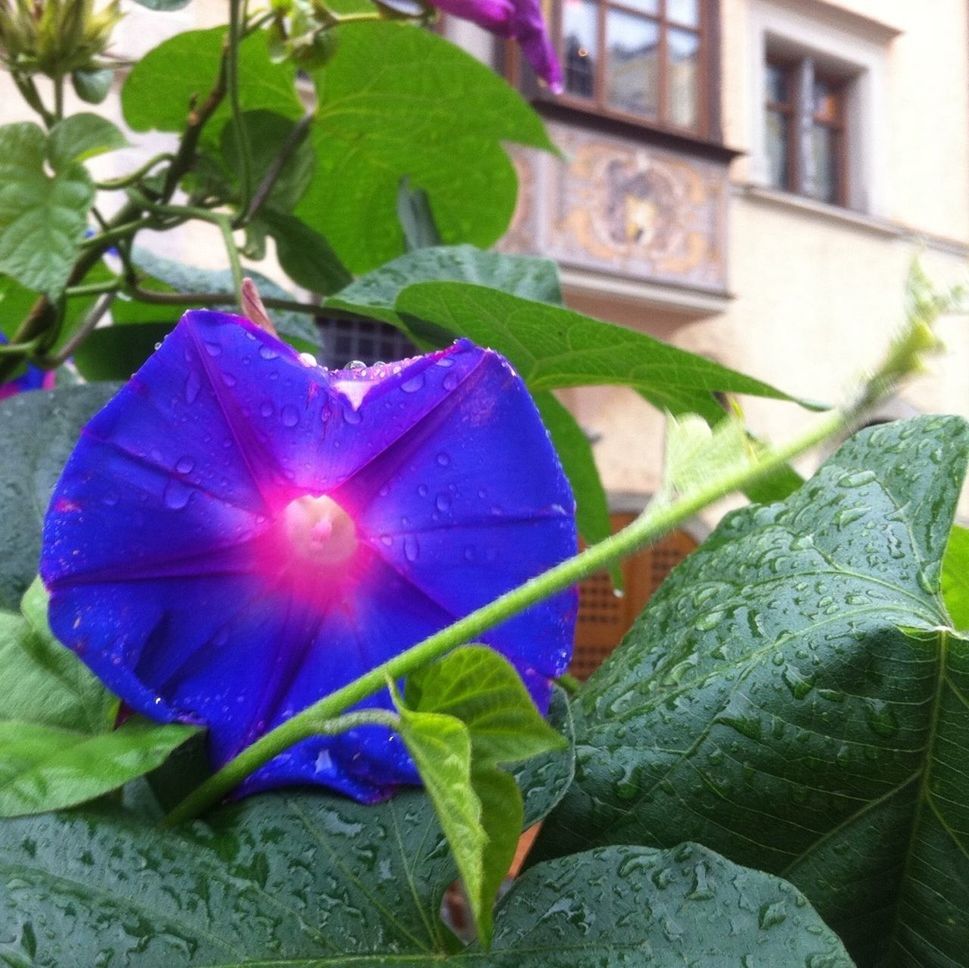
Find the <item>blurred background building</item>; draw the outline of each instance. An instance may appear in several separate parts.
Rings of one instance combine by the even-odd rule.
[[[541,254],[559,261],[570,307],[638,329],[809,398],[837,402],[865,366],[875,361],[904,314],[905,280],[914,257],[940,285],[966,278],[969,235],[969,4],[962,0],[675,0],[544,0],[566,74],[565,93],[555,97],[539,87],[513,48],[461,20],[446,17],[440,30],[510,79],[539,109],[566,159],[515,149],[521,188],[517,213],[501,247],[508,252]],[[630,389],[579,388],[561,394],[592,441],[618,526],[640,509],[659,485],[664,419]],[[615,643],[653,589],[715,521],[715,511],[626,565],[627,597],[616,599],[605,577],[584,586],[580,643],[589,662]],[[875,416],[887,419],[927,412],[969,413],[969,321],[956,316],[941,323],[949,354]],[[116,53],[133,60],[175,32],[225,22],[223,2],[196,0],[178,12],[156,14],[132,3],[117,35]],[[323,322],[331,363],[393,357],[406,351],[399,335],[377,324]],[[781,439],[796,432],[810,416],[792,405],[746,400],[749,425],[768,438]],[[219,259],[220,247],[198,236],[156,238],[160,252],[205,265]],[[0,73],[0,122],[29,117],[5,76]],[[139,156],[164,148],[168,138],[138,135]],[[119,153],[97,162],[127,172],[133,158]]]

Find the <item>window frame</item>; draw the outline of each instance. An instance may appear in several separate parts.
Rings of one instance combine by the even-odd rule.
[[[786,89],[784,102],[773,100],[767,87],[761,108],[765,137],[765,145],[769,145],[767,118],[772,113],[781,115],[784,119],[787,142],[787,167],[783,186],[769,181],[769,187],[794,194],[821,203],[847,208],[851,196],[847,112],[852,77],[848,74],[824,69],[811,54],[793,55],[788,53],[776,54],[767,49],[764,60],[764,75],[772,67],[784,73]],[[835,146],[830,158],[833,164],[836,190],[834,199],[821,198],[814,190],[816,176],[810,138],[817,127],[833,132]],[[828,118],[815,111],[813,103],[814,84],[820,82],[830,88],[836,107],[834,119]]]
[[[556,95],[538,86],[515,49],[508,50],[511,79],[538,100],[554,104],[573,113],[621,122],[636,128],[659,132],[698,142],[722,144],[720,117],[721,87],[720,64],[720,0],[698,0],[699,19],[697,27],[667,18],[667,0],[658,0],[658,14],[651,15],[622,0],[592,0],[596,5],[596,38],[600,55],[595,66],[592,96],[588,98],[565,91]],[[659,74],[657,96],[659,111],[655,118],[637,114],[610,105],[606,98],[605,84],[608,56],[606,37],[607,13],[611,9],[647,20],[659,26]],[[670,29],[689,31],[697,35],[699,42],[697,65],[696,96],[697,123],[695,127],[679,125],[668,120],[668,100],[670,83],[668,34]],[[551,0],[546,4],[547,22],[565,73],[566,67],[563,30],[564,20],[563,0]]]

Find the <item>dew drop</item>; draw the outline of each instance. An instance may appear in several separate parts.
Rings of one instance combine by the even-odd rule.
[[[438,494],[435,500],[435,506],[439,512],[444,513],[450,509],[452,501],[451,496],[443,492]]]
[[[291,428],[296,426],[299,421],[299,412],[295,406],[288,404],[283,407],[281,413],[280,418],[283,425]]]
[[[207,354],[213,357],[217,357],[221,355],[222,351],[221,345],[217,343],[208,341],[204,341],[204,344]],[[160,344],[156,344],[156,349],[160,347]]]
[[[877,475],[873,470],[864,470],[843,475],[838,482],[840,486],[848,488],[861,487],[875,480]]]
[[[426,484],[422,484],[417,487],[417,492],[420,497],[426,497],[428,494],[428,488]]]
[[[362,414],[357,410],[349,408],[345,408],[343,411],[343,417],[345,422],[351,425],[357,425],[361,423],[362,419]]]
[[[170,510],[180,510],[186,507],[190,499],[193,492],[192,488],[182,483],[180,480],[172,479],[166,485],[163,496],[164,503]]]
[[[189,371],[183,390],[185,399],[188,404],[193,404],[197,398],[201,387],[201,380],[198,373],[194,369]]]
[[[439,452],[436,457],[437,463],[441,466],[447,466],[451,463],[451,459],[449,455],[445,452]]]
[[[191,472],[196,467],[196,461],[191,456],[185,455],[178,459],[175,468],[178,473],[187,474]]]
[[[411,562],[416,562],[419,557],[420,551],[418,542],[415,536],[411,535],[406,535],[403,541],[403,548],[406,559]]]
[[[271,417],[274,413],[274,408],[271,402],[265,400],[260,406],[260,414],[265,418]]]
[[[361,371],[366,370],[367,366],[363,361],[357,360],[351,360],[347,365],[345,369],[358,372]]]
[[[274,348],[268,345],[262,345],[258,352],[261,359],[269,361],[277,359],[279,355]]]
[[[457,374],[453,373],[447,374],[442,382],[443,389],[450,392],[456,389],[459,383],[459,378]]]
[[[406,393],[413,393],[419,390],[424,386],[425,380],[423,373],[420,373],[401,384],[401,390]]]

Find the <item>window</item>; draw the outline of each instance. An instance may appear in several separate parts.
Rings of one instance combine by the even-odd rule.
[[[323,350],[320,363],[332,369],[343,369],[352,361],[361,361],[369,366],[380,361],[391,362],[415,355],[420,352],[401,332],[388,324],[366,320],[351,320],[318,318],[317,323],[323,336]]]
[[[766,68],[766,96],[765,109],[768,182],[771,186],[833,204],[846,205],[848,197],[845,133],[845,102],[849,80],[824,73],[809,56],[793,60],[769,59]]]
[[[712,0],[562,0],[558,10],[557,27],[565,80],[564,102],[609,115],[708,137],[714,129],[709,82],[713,74],[711,41],[718,5]]]

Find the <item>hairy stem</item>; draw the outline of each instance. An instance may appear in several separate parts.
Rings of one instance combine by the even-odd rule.
[[[314,723],[331,720],[362,700],[385,688],[388,680],[396,681],[461,645],[476,640],[488,630],[544,600],[605,569],[656,540],[716,500],[757,483],[795,457],[850,426],[857,415],[857,405],[833,411],[818,420],[810,430],[791,443],[766,451],[756,463],[723,473],[702,487],[670,504],[649,508],[625,529],[507,593],[382,664],[303,710],[266,734],[234,758],[180,803],[165,820],[169,825],[189,820],[223,798],[249,775],[298,741],[314,734]]]
[[[226,68],[225,72],[227,89],[232,115],[239,159],[240,199],[240,207],[244,212],[248,207],[252,192],[252,162],[249,138],[243,119],[239,89],[238,64],[239,60],[239,47],[242,37],[242,12],[243,0],[230,0],[229,6],[230,14],[229,31],[227,37],[228,45],[225,57]]]

